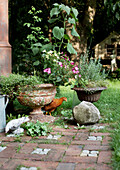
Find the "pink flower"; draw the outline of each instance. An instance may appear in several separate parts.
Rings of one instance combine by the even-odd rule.
[[[78,72],[80,71],[76,71],[76,74],[80,73]]]
[[[58,64],[61,66],[59,67],[63,67],[63,66],[62,62],[58,62]]]
[[[75,74],[76,74],[76,71],[74,70],[71,71]]]
[[[67,66],[67,65],[64,66],[66,70]]]
[[[46,73],[51,74],[51,68],[47,68],[42,71],[44,72],[48,72]]]
[[[74,62],[72,60],[71,65],[74,65]]]
[[[75,70],[79,70],[78,66],[75,66],[74,68]]]
[[[79,76],[80,77],[81,77],[80,73]]]

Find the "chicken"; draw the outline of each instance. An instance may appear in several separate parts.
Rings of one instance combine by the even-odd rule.
[[[63,101],[67,101],[67,98],[66,97],[62,97],[58,99],[56,99],[54,98],[50,104],[44,106],[44,110],[49,112],[50,116],[52,111],[53,112],[57,107],[59,107],[62,103]]]

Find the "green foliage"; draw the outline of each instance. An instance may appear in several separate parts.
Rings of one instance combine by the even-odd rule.
[[[113,132],[111,136],[112,138],[111,146],[114,151],[113,153],[112,160],[113,169],[116,170],[118,170],[120,167],[120,126],[118,125],[116,125],[116,128]]]
[[[36,11],[35,7],[31,7],[33,8],[28,12],[31,16],[31,21],[29,23],[25,23],[24,26],[28,26],[26,27],[30,30],[30,34],[28,34],[26,40],[21,44],[21,48],[20,53],[18,57],[18,63],[19,61],[18,70],[20,73],[23,69],[27,74],[37,75],[36,74],[40,72],[40,67],[42,67],[41,58],[41,51],[46,48],[50,48],[51,50],[51,46],[50,44],[48,45],[46,44],[50,41],[49,40],[48,38],[45,38],[44,34],[39,25],[39,24],[42,20],[43,19],[39,17],[39,14],[43,12],[40,10]]]
[[[36,123],[32,122],[27,122],[27,124],[25,124],[22,126],[25,130],[26,128],[27,135],[34,137],[35,136],[45,136],[49,133],[47,132],[50,132],[51,128],[50,130],[50,126],[48,129],[48,123],[42,123],[37,120]]]
[[[71,62],[69,58],[66,54],[60,53],[55,52],[57,51],[48,51],[48,52],[44,50],[43,53],[42,58],[44,65],[43,74],[41,75],[44,79],[44,82],[47,83],[51,83],[57,86],[63,85],[67,82],[68,82],[70,77],[70,73],[71,67],[72,67]]]
[[[48,22],[52,24],[58,24],[62,26],[63,27],[55,26],[54,25],[53,32],[53,36],[55,41],[54,46],[54,48],[58,48],[60,53],[62,47],[67,48],[67,51],[71,54],[77,54],[76,50],[73,47],[71,43],[70,45],[70,41],[74,36],[79,38],[80,37],[76,30],[76,22],[78,21],[77,16],[78,16],[78,12],[75,8],[67,6],[67,5],[55,3],[53,8],[51,9],[50,14],[50,18]],[[67,33],[67,31],[71,33],[71,35],[70,37]]]
[[[74,73],[74,78],[75,78],[72,83],[73,83],[73,86],[82,87],[94,87],[98,86],[96,87],[106,86],[107,84],[107,82],[105,80],[107,76],[106,72],[105,71],[102,67],[102,64],[100,63],[100,59],[98,60],[92,58],[91,56],[90,60],[88,54],[86,54],[82,56],[81,55],[79,63],[79,67],[75,68],[75,70],[76,68],[78,73]]]
[[[114,15],[114,18],[118,20],[120,20],[120,1],[119,0],[113,1],[115,0],[104,0],[105,7],[108,9],[107,12],[108,15]]]
[[[0,89],[2,94],[10,95],[9,96],[10,100],[14,100],[17,95],[18,95],[18,90],[17,92],[18,86],[21,87],[28,85],[33,86],[37,84],[41,84],[42,82],[43,81],[39,79],[41,78],[34,76],[26,76],[18,74],[11,74],[7,77],[3,76],[0,76]]]
[[[6,121],[7,123],[12,120],[15,119],[22,118],[20,117],[25,117],[27,115],[22,114],[24,115],[17,114],[19,115],[13,115],[11,112],[9,116],[8,114],[6,117]]]

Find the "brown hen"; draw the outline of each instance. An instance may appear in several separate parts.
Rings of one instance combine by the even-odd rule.
[[[58,99],[56,99],[54,98],[50,104],[44,106],[44,110],[49,112],[50,116],[52,111],[53,112],[57,107],[59,107],[62,103],[63,101],[67,101],[67,98],[66,97],[62,97]]]

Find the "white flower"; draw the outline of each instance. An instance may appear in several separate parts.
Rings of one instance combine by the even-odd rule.
[[[43,50],[44,54],[46,51],[47,50]]]
[[[48,54],[52,54],[53,52],[51,49],[49,52],[48,50]]]

